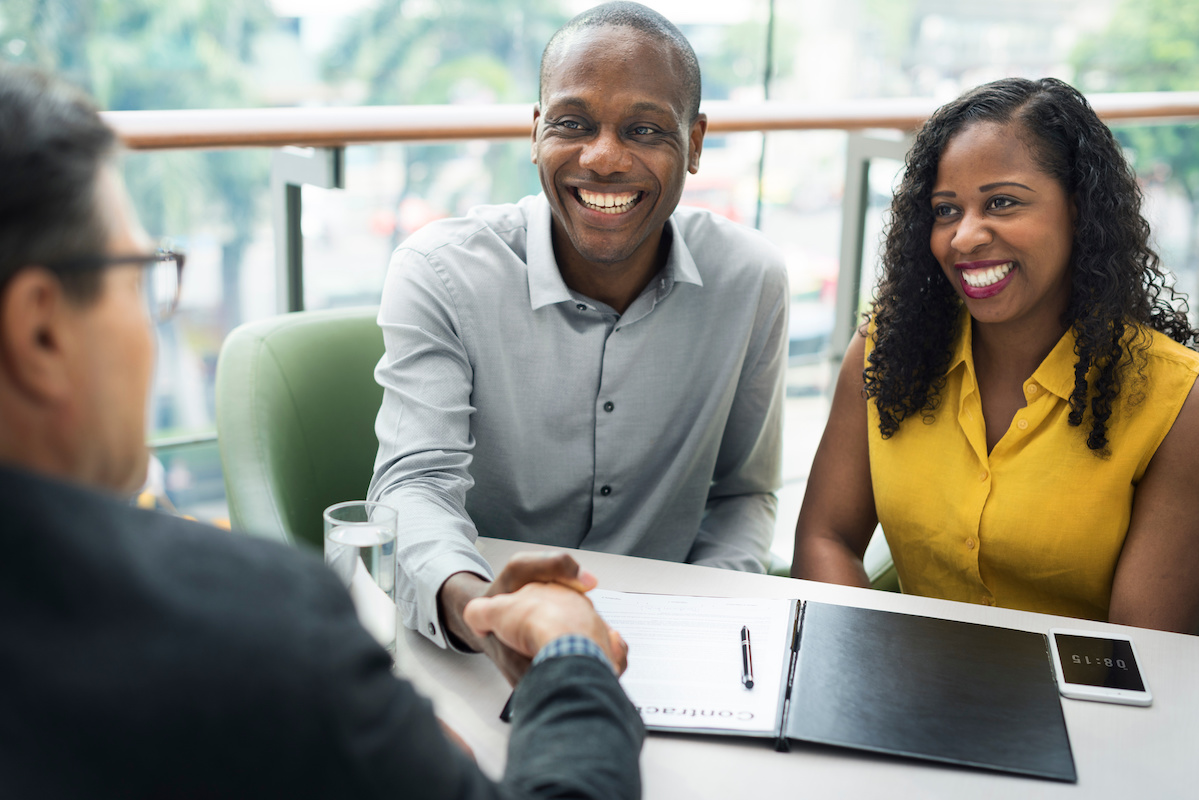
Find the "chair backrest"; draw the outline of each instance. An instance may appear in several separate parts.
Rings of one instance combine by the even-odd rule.
[[[221,458],[232,527],[255,535],[321,548],[323,535],[322,510],[334,502],[365,498],[378,447],[373,425],[382,399],[382,389],[374,380],[372,371],[385,350],[376,320],[377,307],[291,313],[241,326],[229,334],[221,350],[216,373],[216,415]]]
[[[898,574],[887,541],[880,525],[876,527],[864,555],[863,563],[872,588],[882,590],[894,592],[901,592]]]

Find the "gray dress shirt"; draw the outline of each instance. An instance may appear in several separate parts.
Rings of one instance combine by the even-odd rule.
[[[459,570],[494,577],[473,542],[478,535],[762,572],[772,538],[781,463],[781,426],[786,358],[788,290],[782,255],[758,233],[703,210],[680,207],[669,221],[672,242],[667,264],[623,314],[568,289],[559,272],[552,249],[550,208],[542,195],[508,205],[475,207],[466,217],[429,224],[401,245],[392,256],[378,317],[387,349],[375,372],[386,393],[375,425],[380,445],[368,497],[399,509],[397,597],[404,622],[445,647],[435,599],[442,582]]]

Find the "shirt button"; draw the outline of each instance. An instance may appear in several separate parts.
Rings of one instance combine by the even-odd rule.
[[[965,540],[966,549],[972,550],[976,547],[976,542],[974,538],[969,538]]]
[[[600,490],[600,494],[603,496],[607,496],[611,494],[612,488],[608,485],[603,485]]]
[[[430,635],[436,635],[436,627],[431,621],[428,625],[428,630]]]
[[[604,403],[603,407],[604,411],[608,412],[612,412],[614,409],[614,403],[610,401]]]
[[[576,308],[581,311],[585,311],[587,308],[587,306],[581,303],[576,305]]]
[[[1020,419],[1017,423],[1018,429],[1022,430],[1026,430],[1029,425],[1028,421],[1025,419]]]
[[[1036,393],[1039,389],[1035,383],[1029,383],[1026,387],[1026,392],[1031,395]]]
[[[985,470],[979,474],[979,478],[980,482],[984,482],[989,478],[989,473]]]

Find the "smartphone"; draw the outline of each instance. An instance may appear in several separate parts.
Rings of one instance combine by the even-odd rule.
[[[1134,644],[1127,636],[1090,631],[1053,628],[1048,633],[1053,656],[1053,662],[1060,693],[1069,698],[1142,706],[1149,706],[1152,702],[1152,696],[1140,668]]]

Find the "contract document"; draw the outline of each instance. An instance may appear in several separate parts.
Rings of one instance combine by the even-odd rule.
[[[777,713],[785,676],[777,668],[790,652],[792,601],[775,599],[735,599],[623,593],[596,589],[588,595],[607,624],[620,632],[630,647],[629,667],[620,681],[649,728],[725,731],[768,736],[777,735]],[[741,628],[750,630],[755,668],[753,689],[747,689],[742,682]]]
[[[1072,782],[1077,778],[1045,634],[905,614],[795,600],[697,597],[618,592],[598,589],[588,593],[598,612],[629,644],[628,667],[620,681],[649,730],[773,738],[778,749],[786,750],[791,742],[818,743]],[[743,641],[752,642],[752,683],[748,677]]]

